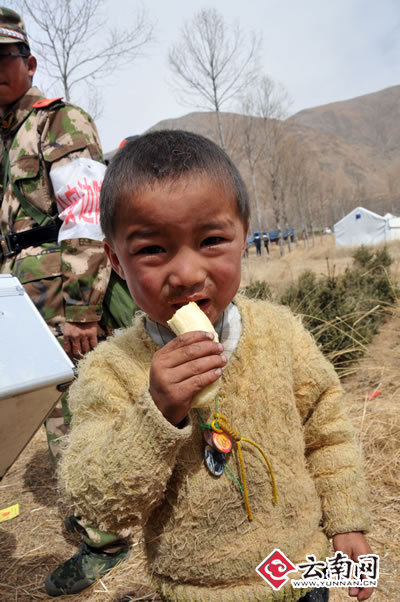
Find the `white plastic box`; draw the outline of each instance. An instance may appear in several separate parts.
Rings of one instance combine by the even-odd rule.
[[[0,274],[0,480],[16,459],[41,425],[60,397],[61,393],[57,387],[72,381],[74,376],[73,364],[59,344],[17,278],[7,274]]]

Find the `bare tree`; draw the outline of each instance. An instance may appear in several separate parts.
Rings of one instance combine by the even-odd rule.
[[[254,34],[247,36],[237,24],[230,28],[215,8],[200,10],[191,21],[186,23],[182,29],[180,42],[172,46],[169,52],[169,63],[179,88],[181,100],[187,104],[215,111],[220,144],[225,148],[225,140],[220,115],[221,108],[237,97],[255,81],[256,77],[260,38]]]
[[[278,233],[281,257],[284,253],[284,248],[282,238],[282,229],[281,225],[282,217],[282,212],[281,201],[282,197],[280,188],[281,184],[281,171],[282,151],[284,147],[285,128],[282,119],[286,117],[289,100],[286,90],[282,86],[276,85],[269,77],[263,76],[257,88],[258,99],[257,100],[257,113],[262,119],[267,171],[270,182],[275,222]]]
[[[392,163],[386,170],[386,178],[388,195],[389,203],[390,201],[391,213],[394,215],[398,215],[400,212],[400,160],[398,159]]]
[[[95,81],[108,75],[116,70],[129,64],[142,53],[144,48],[153,39],[153,26],[148,20],[144,10],[136,11],[129,22],[129,26],[126,30],[116,29],[109,26],[107,18],[101,14],[106,0],[16,0],[15,4],[26,19],[31,19],[35,25],[36,35],[29,29],[29,37],[36,55],[44,66],[50,79],[62,84],[65,100],[70,101],[75,87],[82,82],[91,87],[91,98]]]
[[[258,134],[259,127],[258,123],[258,119],[255,115],[256,109],[256,100],[252,92],[248,92],[242,100],[241,107],[241,112],[243,116],[238,137],[242,153],[249,167],[251,179],[251,184],[256,212],[257,227],[260,232],[263,230],[261,214],[261,205],[257,180],[257,167],[262,155],[264,148],[263,140]]]
[[[331,175],[331,177],[327,179],[327,182],[325,186],[325,195],[327,202],[327,207],[326,226],[333,227],[335,223],[339,218],[340,214],[340,195],[338,189],[338,184],[335,177]]]
[[[311,184],[310,180],[306,180],[305,193],[305,197],[308,216],[308,217],[312,239],[312,247],[314,247],[315,243],[315,233],[314,218],[311,203]]]
[[[291,164],[292,150],[293,146],[296,144],[294,139],[288,139],[283,142],[281,150],[281,157],[279,173],[280,201],[282,213],[282,220],[285,226],[287,235],[286,239],[289,253],[291,252],[291,245],[290,224],[289,219],[287,197],[290,193]]]

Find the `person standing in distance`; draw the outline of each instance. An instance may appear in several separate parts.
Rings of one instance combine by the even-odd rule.
[[[263,238],[264,246],[266,250],[267,254],[269,254],[269,234],[267,232],[263,232]]]
[[[254,237],[254,243],[256,247],[256,254],[257,256],[261,256],[261,238],[259,233],[257,232]]]

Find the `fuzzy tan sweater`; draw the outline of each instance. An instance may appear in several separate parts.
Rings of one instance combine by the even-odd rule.
[[[218,478],[211,475],[204,463],[204,443],[197,414],[191,409],[186,427],[177,429],[164,419],[148,393],[149,368],[156,346],[145,331],[143,317],[137,317],[132,327],[101,344],[81,362],[79,377],[70,390],[70,404],[73,414],[72,430],[60,469],[61,484],[78,513],[99,529],[125,534],[142,523],[147,549],[149,569],[166,599],[212,601],[299,600],[305,590],[292,590],[290,583],[276,593],[255,571],[256,566],[277,547],[294,563],[304,562],[308,553],[325,560],[329,537],[336,533],[367,530],[366,498],[360,456],[354,441],[354,433],[342,403],[342,392],[337,375],[298,320],[285,308],[239,296],[235,300],[241,314],[242,330],[240,340],[220,380],[219,409],[242,436],[250,438],[263,447],[272,465],[278,489],[278,503],[273,506],[271,479],[260,453],[250,445],[242,444],[253,521],[249,522],[240,489],[226,471]],[[240,474],[236,448],[228,457],[228,466],[239,480]],[[203,418],[209,423],[215,411],[214,405],[202,410]]]

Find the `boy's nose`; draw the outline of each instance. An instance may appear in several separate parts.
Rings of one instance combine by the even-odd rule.
[[[188,251],[190,252],[181,252],[175,257],[171,267],[169,278],[170,285],[175,288],[183,287],[188,288],[195,286],[204,282],[206,275],[206,271],[203,266],[196,253]]]

